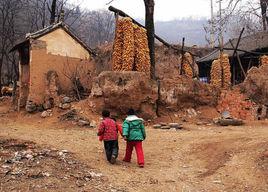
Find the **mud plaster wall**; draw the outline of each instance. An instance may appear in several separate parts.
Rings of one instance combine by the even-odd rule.
[[[34,102],[39,104],[43,103],[45,98],[46,82],[46,75],[48,71],[53,70],[58,73],[62,93],[67,93],[72,90],[72,84],[69,78],[65,76],[71,76],[78,66],[79,72],[82,76],[81,79],[82,85],[89,89],[90,89],[91,79],[90,75],[95,69],[94,62],[90,58],[90,54],[78,43],[73,39],[62,29],[59,29],[38,39],[31,42],[30,75],[30,86],[28,99]]]

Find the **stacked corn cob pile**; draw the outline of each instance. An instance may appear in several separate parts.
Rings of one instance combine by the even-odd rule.
[[[150,60],[148,43],[146,31],[144,28],[138,26],[133,24],[132,20],[129,18],[121,18],[123,19],[118,19],[117,23],[115,39],[112,62],[112,69],[115,71],[129,71],[136,70],[134,71],[144,72],[150,76]]]
[[[231,84],[231,70],[229,60],[228,54],[222,54],[221,58],[223,71],[223,88],[226,89],[230,88]]]
[[[121,71],[122,67],[122,62],[123,44],[123,20],[117,20],[116,31],[115,36],[115,40],[113,49],[112,58],[112,70],[115,71]]]
[[[132,71],[134,63],[134,30],[132,20],[129,18],[124,18],[122,19],[123,25],[122,24],[123,34],[123,44],[122,61],[122,71]]]
[[[211,79],[211,84],[217,88],[221,88],[228,89],[231,85],[231,73],[229,59],[227,54],[222,54],[219,59],[213,61],[210,73]]]
[[[210,76],[211,78],[210,83],[214,86],[219,89],[222,87],[222,71],[220,62],[217,58],[217,60],[214,60],[211,67]]]
[[[268,65],[268,56],[265,55],[261,57],[260,60],[261,65]]]
[[[183,61],[181,68],[182,66],[183,75],[184,73],[187,77],[192,78],[193,78],[194,73],[193,72],[193,68],[190,66],[194,65],[193,60],[193,58],[190,53],[186,52],[184,55]],[[182,62],[182,57],[181,60]]]
[[[140,72],[144,72],[148,75],[150,75],[150,60],[148,43],[146,30],[136,25],[134,25],[134,30],[135,48],[135,62],[136,70]]]

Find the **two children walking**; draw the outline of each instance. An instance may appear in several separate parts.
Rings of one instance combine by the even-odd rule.
[[[105,110],[102,112],[103,120],[99,127],[98,133],[99,139],[104,141],[104,146],[107,160],[112,164],[115,163],[118,156],[119,147],[118,146],[118,132],[121,134],[126,142],[126,149],[125,156],[123,161],[130,162],[132,154],[133,148],[135,148],[137,156],[138,165],[141,167],[144,167],[144,157],[142,145],[142,141],[146,138],[145,128],[143,123],[143,119],[139,118],[135,115],[135,111],[133,109],[129,109],[127,116],[123,123],[123,129],[120,124],[116,123],[117,122],[110,117],[110,112]]]

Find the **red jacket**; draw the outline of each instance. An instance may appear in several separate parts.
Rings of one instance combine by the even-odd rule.
[[[118,138],[118,129],[115,122],[110,118],[105,118],[101,123],[99,127],[98,132],[99,140],[102,141],[102,140],[106,141],[113,140],[117,140]]]

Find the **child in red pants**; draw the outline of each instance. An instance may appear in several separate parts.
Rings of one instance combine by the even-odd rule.
[[[136,151],[137,157],[137,159],[139,167],[144,167],[144,157],[142,145],[142,141],[146,138],[145,128],[143,123],[143,119],[139,118],[135,115],[135,111],[133,109],[129,109],[127,118],[125,120],[123,124],[123,136],[127,142],[126,151],[126,153],[123,161],[128,162],[132,161],[131,160],[132,153],[134,146]]]

